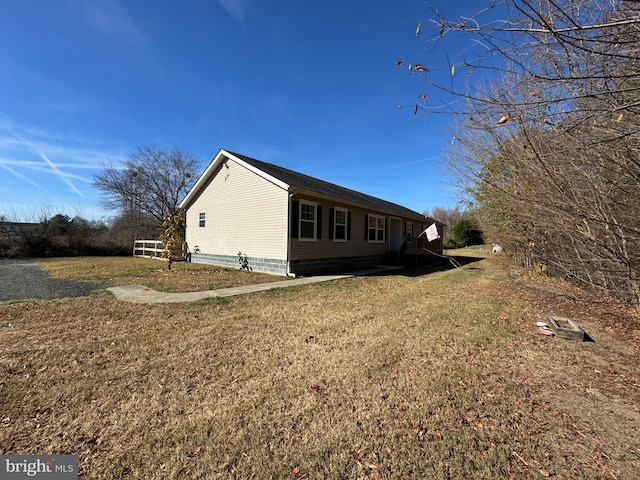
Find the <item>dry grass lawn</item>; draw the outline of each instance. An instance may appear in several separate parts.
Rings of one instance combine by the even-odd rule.
[[[122,479],[288,478],[463,479],[596,479],[639,478],[640,466],[640,323],[635,313],[621,306],[594,304],[588,296],[568,286],[509,268],[497,255],[468,264],[466,269],[355,278],[236,297],[183,304],[144,305],[123,303],[108,295],[88,298],[0,303],[0,453],[78,453],[81,478]],[[176,264],[166,276],[165,265],[137,268],[137,260],[89,259],[49,261],[45,267],[55,275],[113,283],[139,283],[167,290],[184,291],[187,284],[206,290],[233,281],[265,281],[261,275],[221,270],[221,278],[207,266]],[[551,311],[576,317],[595,341],[580,343],[539,335],[534,324]]]
[[[141,284],[158,291],[173,292],[189,292],[241,286],[248,284],[282,281],[282,277],[237,269],[221,268],[209,265],[185,262],[175,262],[169,271],[166,261],[157,259],[124,257],[75,257],[62,259],[45,259],[38,262],[51,276],[84,281],[91,281],[116,285],[126,285]]]

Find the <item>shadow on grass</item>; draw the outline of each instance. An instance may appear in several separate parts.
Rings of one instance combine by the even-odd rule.
[[[444,259],[440,259],[436,262],[427,265],[416,267],[406,267],[395,270],[382,270],[369,276],[395,276],[400,275],[408,277],[418,277],[444,271],[453,270],[458,268],[462,268],[467,271],[481,271],[482,269],[471,265],[485,259],[483,257],[461,256],[448,256],[452,260]]]

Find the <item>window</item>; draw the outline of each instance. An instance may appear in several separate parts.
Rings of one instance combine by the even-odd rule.
[[[380,216],[370,214],[368,217],[368,242],[385,242],[385,218]]]
[[[300,240],[316,240],[316,204],[314,203],[306,202],[301,200],[300,203],[299,232],[299,236]]]
[[[205,212],[200,212],[199,215],[199,227],[205,227]]]
[[[348,221],[348,213],[346,209],[335,207],[334,228],[334,237],[333,237],[335,241],[347,241]]]
[[[406,240],[410,242],[412,240],[413,236],[413,223],[411,222],[406,222]]]

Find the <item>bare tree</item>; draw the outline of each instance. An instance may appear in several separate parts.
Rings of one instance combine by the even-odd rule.
[[[465,216],[465,212],[461,210],[459,206],[451,207],[444,207],[436,206],[430,210],[426,210],[422,213],[427,217],[432,218],[445,224],[445,227],[451,227]]]
[[[192,156],[179,150],[167,151],[151,146],[145,146],[137,149],[123,165],[115,166],[111,164],[105,166],[103,171],[94,178],[94,184],[104,195],[103,203],[107,208],[118,211],[121,217],[126,217],[131,221],[152,218],[161,232],[163,219],[166,213],[176,214],[180,202],[188,192],[196,180],[198,172],[198,161]],[[148,230],[146,220],[143,227]]]
[[[475,212],[470,210],[461,210],[459,206],[451,207],[438,207],[438,206],[423,212],[426,217],[432,218],[443,223],[444,236],[443,245],[447,248],[458,248],[462,246],[474,245],[482,243],[483,237],[483,233],[479,227],[479,223]]]
[[[482,213],[485,233],[490,237],[499,237],[526,266],[544,265],[550,271],[568,276],[596,291],[634,303],[640,310],[640,222],[637,216],[640,203],[640,3],[617,0],[502,0],[491,2],[489,7],[451,21],[435,13],[425,24],[435,30],[430,40],[434,49],[447,47],[447,37],[463,36],[469,40],[470,49],[456,57],[448,55],[446,64],[439,66],[448,73],[444,80],[421,63],[407,66],[425,81],[430,91],[422,96],[414,111],[455,114],[457,126],[449,161],[464,193],[471,195]],[[440,92],[446,100],[434,104],[432,92]],[[484,84],[471,82],[481,71]]]
[[[131,245],[134,240],[143,239],[153,239],[158,238],[162,231],[162,227],[158,225],[157,220],[153,217],[147,214],[146,215],[134,208],[131,208],[110,219],[110,227],[116,240],[122,244]]]

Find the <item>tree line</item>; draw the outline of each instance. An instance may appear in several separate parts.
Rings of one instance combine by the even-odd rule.
[[[179,241],[184,227],[178,206],[197,178],[199,165],[194,156],[176,149],[170,151],[151,146],[137,148],[123,165],[104,164],[102,171],[94,179],[93,184],[102,194],[102,205],[115,212],[115,216],[105,221],[90,221],[78,216],[73,217],[60,213],[53,215],[42,211],[37,221],[26,223],[11,223],[7,217],[0,217],[0,222],[8,223],[5,232],[0,231],[0,257],[44,257],[90,255],[131,255],[134,240],[145,239],[164,239],[168,245]]]
[[[640,149],[640,2],[617,0],[502,0],[487,2],[483,8],[451,20],[433,11],[425,24],[433,50],[448,49],[461,41],[473,47],[458,55],[447,55],[448,63],[439,67],[448,73],[445,80],[424,68],[409,67],[425,81],[429,93],[415,111],[435,114],[446,111],[456,118],[448,160],[462,195],[476,205],[478,218],[488,239],[502,243],[515,260],[530,268],[541,267],[550,274],[562,276],[598,293],[640,307]],[[446,100],[438,103],[432,99],[440,94]],[[472,81],[479,75],[483,82]]]
[[[16,258],[27,257],[58,257],[92,255],[118,255],[131,254],[131,245],[125,243],[116,226],[116,221],[111,224],[101,221],[90,221],[78,216],[72,218],[60,213],[50,216],[45,215],[40,221],[19,223],[11,222],[5,217],[0,217],[0,221],[4,228],[0,232],[0,257]]]
[[[480,245],[484,243],[484,233],[474,212],[470,210],[462,210],[459,206],[451,207],[442,207],[436,206],[429,210],[425,210],[423,214],[428,217],[438,221],[444,224],[443,248],[448,249],[453,249],[475,245]]]

